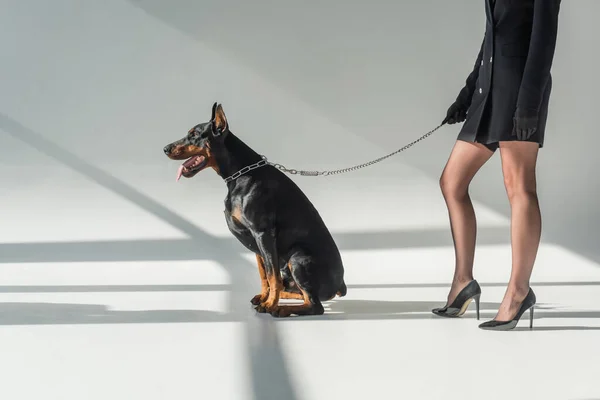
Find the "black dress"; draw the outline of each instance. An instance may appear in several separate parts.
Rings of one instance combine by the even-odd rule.
[[[517,108],[533,111],[539,118],[538,130],[527,141],[536,142],[543,146],[549,101],[552,85],[551,69],[555,49],[558,27],[558,17],[561,0],[485,0],[485,6],[487,22],[484,39],[474,67],[458,97],[461,104],[468,108],[467,118],[458,136],[459,140],[492,144],[502,141],[516,140],[514,133],[514,116]]]

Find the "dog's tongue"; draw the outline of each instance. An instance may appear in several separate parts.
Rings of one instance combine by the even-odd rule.
[[[178,170],[177,172],[177,176],[176,181],[179,181],[183,173],[184,166],[182,165],[181,165]]]

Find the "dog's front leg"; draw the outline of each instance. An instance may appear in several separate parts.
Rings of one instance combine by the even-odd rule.
[[[269,285],[265,268],[265,264],[262,256],[257,254],[256,256],[258,267],[259,274],[261,282],[261,291],[259,295],[254,296],[251,302],[255,306],[259,305],[267,300],[269,292]]]
[[[277,252],[275,232],[268,231],[257,234],[255,239],[260,251],[265,271],[269,290],[267,300],[256,306],[256,310],[261,313],[269,313],[275,316],[280,316],[278,312],[279,308],[278,304],[279,302],[280,294],[283,289],[283,284],[279,266],[279,258]]]

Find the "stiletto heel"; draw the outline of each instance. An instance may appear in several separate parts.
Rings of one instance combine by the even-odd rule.
[[[530,309],[530,329],[533,329],[534,310],[534,306],[533,305]]]
[[[480,318],[480,294],[479,294],[474,297],[476,305],[476,312],[477,320],[481,319]]]
[[[452,303],[441,308],[436,308],[432,310],[433,313],[439,316],[455,318],[460,317],[465,313],[470,303],[475,300],[477,311],[477,317],[479,320],[479,303],[481,292],[481,288],[476,280],[472,280],[457,296]]]
[[[503,331],[510,330],[514,329],[517,325],[522,315],[528,310],[530,310],[530,329],[534,328],[533,327],[533,309],[536,302],[536,297],[532,289],[530,288],[528,293],[521,305],[519,310],[516,315],[512,320],[508,321],[500,321],[492,320],[482,323],[479,327],[485,330],[492,330]]]

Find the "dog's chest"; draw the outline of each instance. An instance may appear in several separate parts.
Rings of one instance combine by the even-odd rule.
[[[225,210],[224,212],[227,224],[230,231],[246,248],[254,252],[259,251],[251,231],[247,226],[247,222],[244,217],[242,205],[241,201],[236,199],[231,199],[227,198],[225,202]]]

